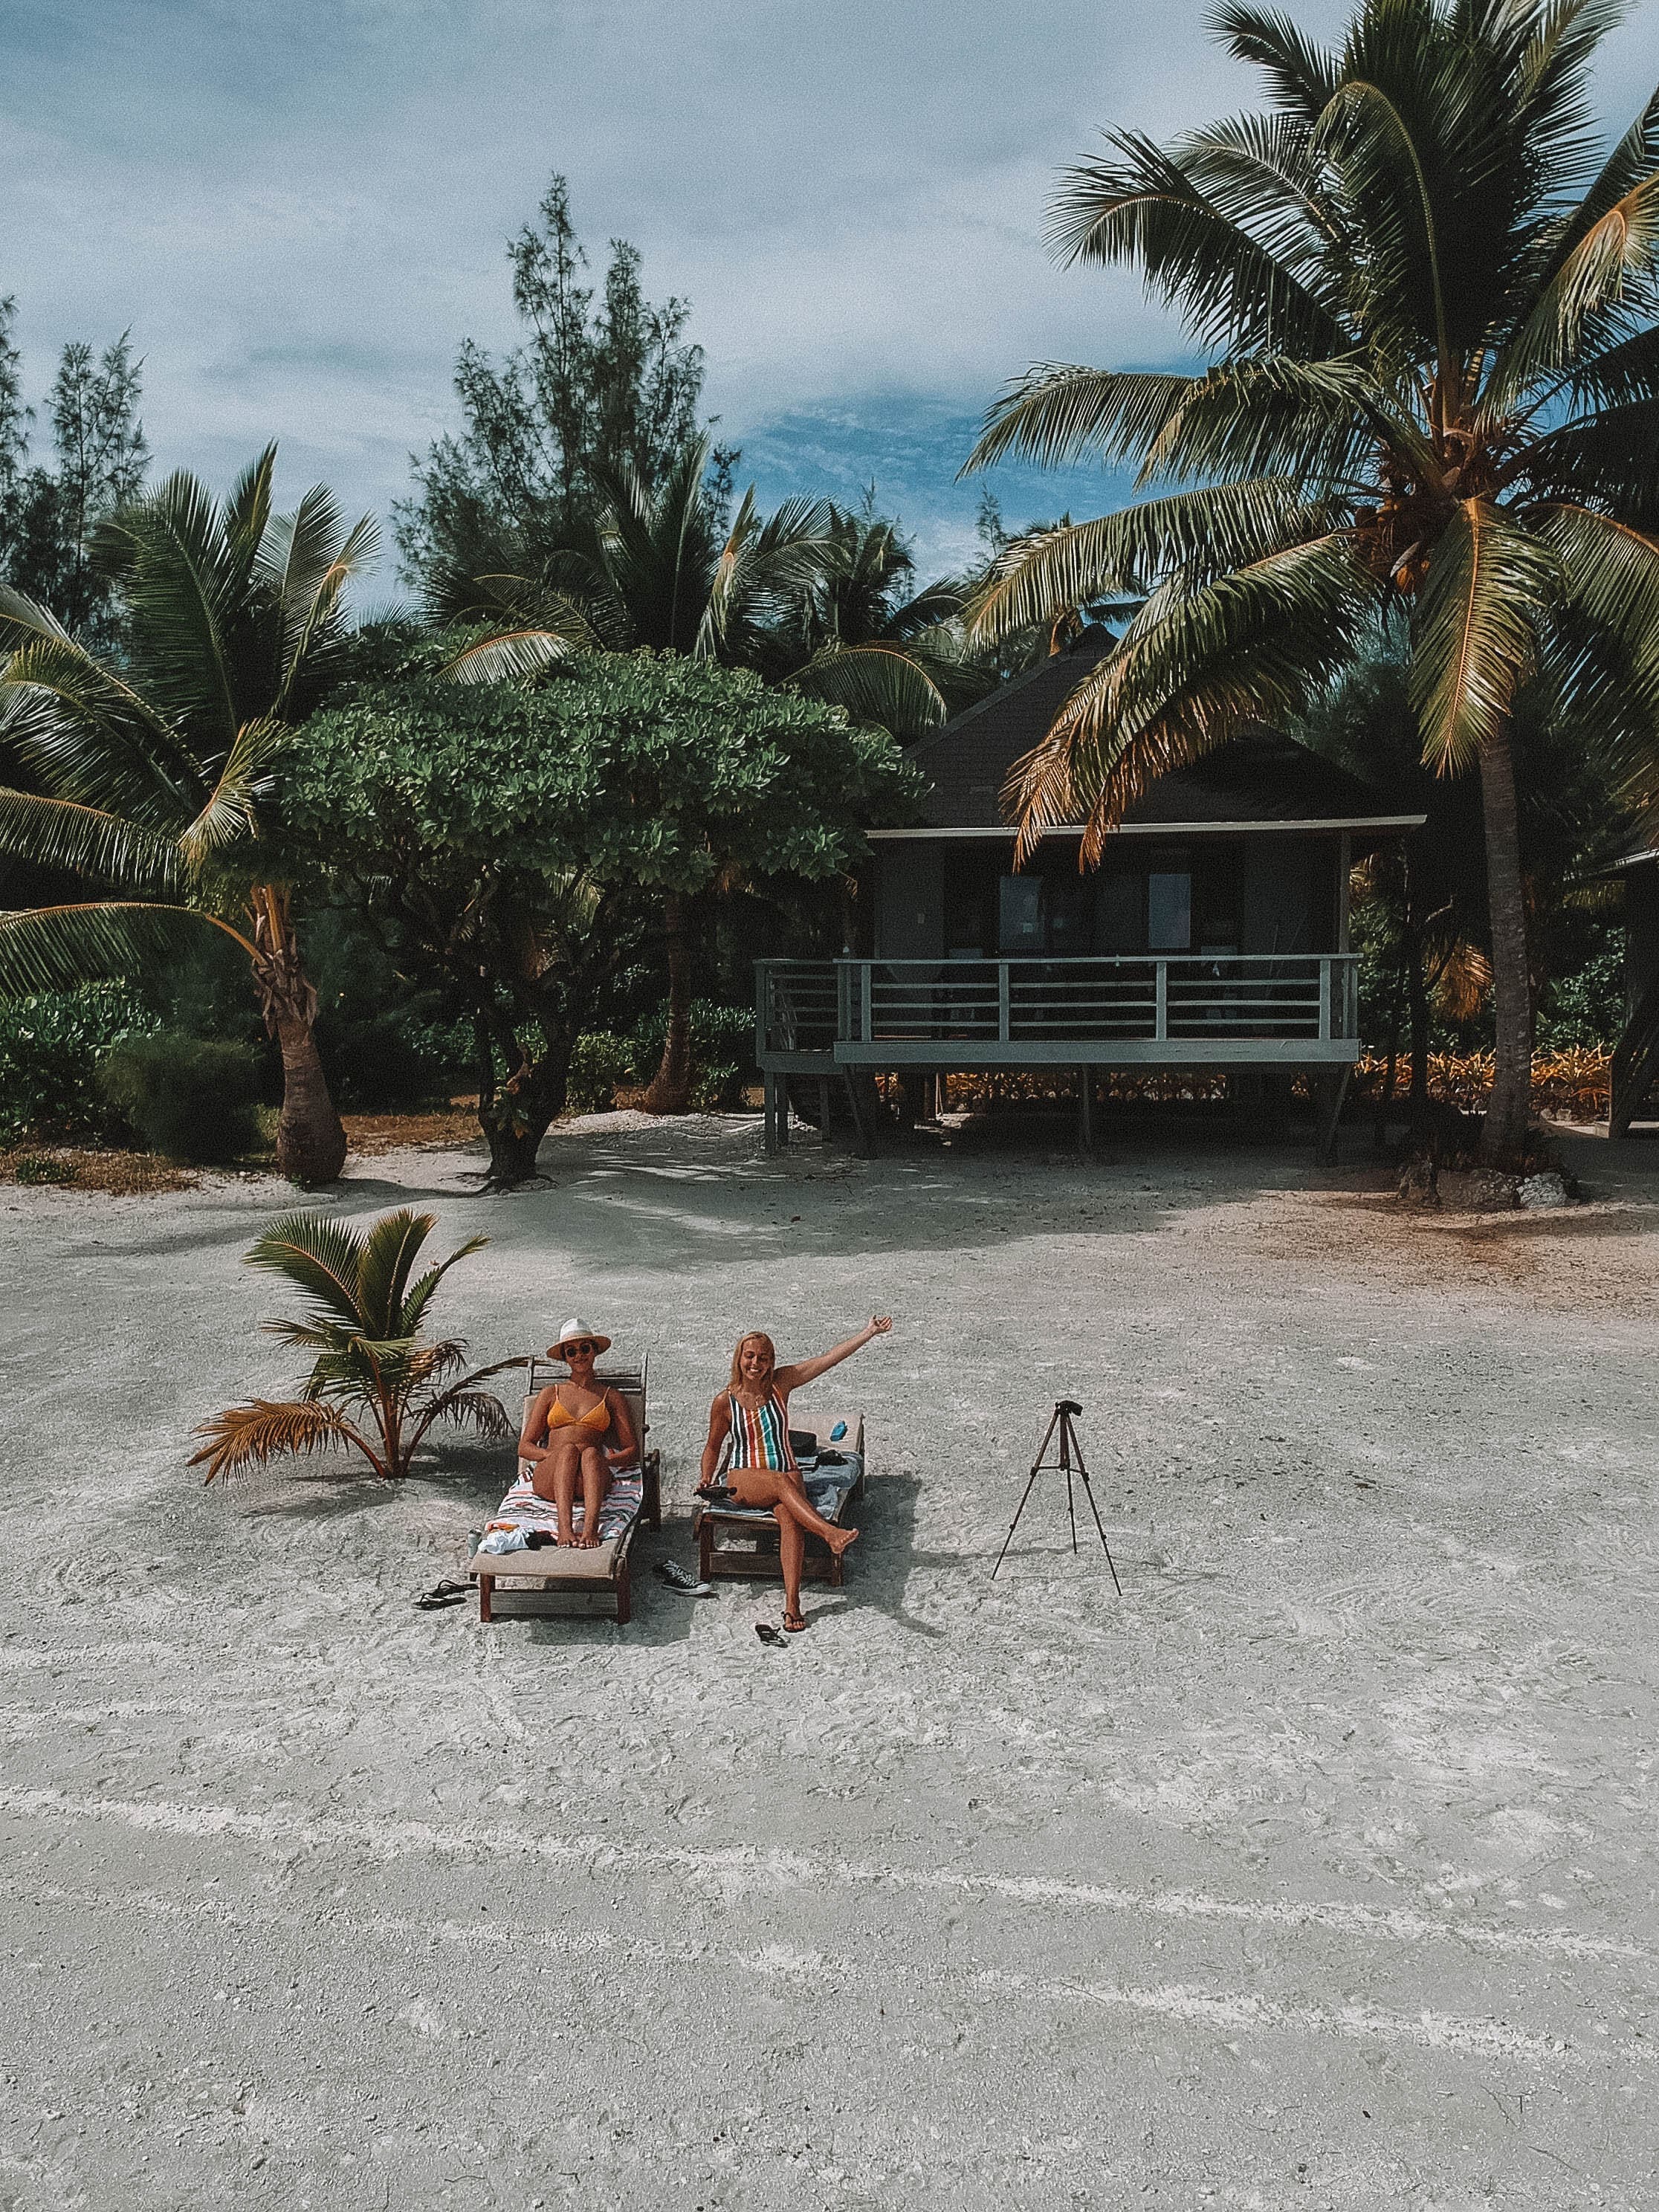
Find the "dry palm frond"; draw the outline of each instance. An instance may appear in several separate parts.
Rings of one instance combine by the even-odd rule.
[[[336,1408],[313,1401],[272,1401],[257,1399],[246,1404],[230,1407],[199,1425],[195,1433],[206,1440],[187,1463],[191,1466],[207,1463],[206,1484],[218,1477],[283,1457],[307,1455],[339,1441],[361,1451],[380,1475],[386,1475],[388,1468],[352,1424]]]
[[[1492,968],[1486,955],[1466,940],[1460,939],[1447,951],[1432,988],[1437,1009],[1453,1022],[1466,1023],[1475,1018],[1492,986]]]

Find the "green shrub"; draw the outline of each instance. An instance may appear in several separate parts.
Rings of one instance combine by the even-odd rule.
[[[725,1063],[695,1067],[690,1103],[696,1110],[706,1112],[730,1111],[741,1103],[744,1071],[735,1063]]]
[[[61,1141],[115,1144],[131,1142],[132,1133],[123,1113],[101,1088],[99,1072],[110,1053],[121,1041],[155,1030],[156,1018],[126,985],[107,982],[88,985],[73,992],[41,994],[0,1002],[0,1144]]]
[[[1575,972],[1553,980],[1545,989],[1538,1014],[1536,1042],[1541,1050],[1616,1045],[1624,1025],[1626,1007],[1623,946],[1615,944],[1592,953]]]
[[[753,1062],[754,1011],[699,999],[690,1007],[691,1056],[693,1073],[692,1105],[699,1110],[719,1110],[737,1105],[744,1076]],[[662,1054],[668,1024],[665,1003],[639,1020],[629,1038],[637,1083],[649,1083]]]
[[[151,1149],[178,1163],[217,1164],[244,1156],[258,1143],[259,1054],[249,1046],[166,1032],[130,1039],[110,1054],[101,1074],[105,1091]]]
[[[20,1184],[63,1186],[73,1184],[76,1178],[73,1164],[46,1154],[32,1152],[20,1155],[14,1163],[15,1178]]]
[[[642,1018],[625,1037],[609,1031],[586,1034],[578,1038],[572,1059],[567,1090],[567,1106],[578,1112],[605,1111],[616,1105],[617,1092],[648,1085],[660,1060],[668,1022],[664,1005]],[[698,1000],[691,1007],[692,1103],[698,1110],[718,1110],[736,1105],[752,1057],[753,1016],[748,1010]]]
[[[628,1040],[608,1031],[579,1036],[574,1049],[567,1083],[567,1105],[570,1110],[586,1113],[608,1110],[615,1106],[617,1090],[633,1085],[636,1080],[632,1048]]]
[[[319,1015],[316,1028],[317,1042],[337,1106],[347,1112],[410,1111],[444,1103],[470,1079],[477,1085],[471,1065],[472,1045],[469,1025],[423,1023],[399,1007],[365,1018],[351,1019],[327,1007]]]

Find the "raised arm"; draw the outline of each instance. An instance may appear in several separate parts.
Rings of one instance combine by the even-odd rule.
[[[728,1393],[721,1392],[714,1401],[711,1407],[708,1432],[702,1454],[698,1488],[706,1491],[719,1471],[721,1452],[731,1427],[731,1411]]]
[[[793,1390],[813,1380],[856,1352],[878,1336],[891,1332],[891,1316],[874,1316],[862,1331],[823,1355],[777,1369],[774,1384],[781,1395],[787,1397]]]

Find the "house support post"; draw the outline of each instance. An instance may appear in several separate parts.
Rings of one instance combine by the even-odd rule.
[[[1092,1155],[1095,1148],[1095,1118],[1094,1073],[1091,1067],[1081,1066],[1077,1069],[1078,1088],[1078,1140],[1079,1151],[1085,1156]]]
[[[872,1122],[867,1109],[869,1102],[866,1094],[860,1089],[863,1078],[855,1071],[849,1067],[845,1073],[850,1113],[854,1133],[854,1146],[859,1156],[866,1158],[874,1157],[876,1150]]]
[[[1340,1120],[1352,1075],[1352,1067],[1345,1065],[1339,1071],[1322,1075],[1316,1088],[1319,1109],[1319,1158],[1322,1164],[1331,1165],[1335,1161]]]
[[[769,1155],[781,1151],[787,1146],[789,1110],[787,1078],[769,1071],[763,1073],[763,1148]]]

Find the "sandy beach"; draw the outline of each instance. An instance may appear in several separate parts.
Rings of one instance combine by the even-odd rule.
[[[543,1150],[547,1188],[481,1199],[466,1152],[408,1152],[354,1164],[328,1205],[353,1214],[429,1204],[441,1249],[479,1230],[492,1244],[452,1275],[434,1319],[487,1359],[538,1346],[574,1310],[650,1358],[653,1435],[665,1459],[665,1527],[641,1540],[633,1625],[415,1611],[506,1486],[506,1453],[447,1443],[398,1492],[305,1466],[205,1492],[183,1463],[195,1421],[295,1371],[258,1323],[285,1301],[240,1255],[291,1192],[228,1177],[159,1198],[0,1190],[5,1326],[0,2207],[9,2212],[430,2208],[1243,2207],[1250,2212],[1654,2205],[1655,1299],[1659,1288],[1659,1149],[1568,1140],[1590,1203],[1564,1215],[1403,1215],[1365,1170],[1319,1170],[1305,1149],[1126,1135],[1090,1163],[1034,1148],[851,1158],[811,1139],[769,1161],[752,1117],[653,1124],[624,1114],[564,1126]],[[776,1585],[732,1583],[693,1603],[656,1583],[655,1559],[693,1560],[688,1511],[703,1420],[740,1328],[767,1326],[786,1355],[823,1349],[880,1310],[896,1328],[810,1395],[866,1416],[872,1480],[844,1592],[808,1588],[809,1633],[774,1651],[752,1630],[780,1614]],[[1123,1596],[1046,1480],[994,1585],[989,1571],[1054,1397],[1074,1393]]]

